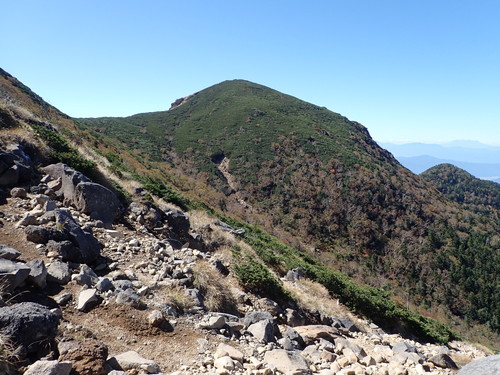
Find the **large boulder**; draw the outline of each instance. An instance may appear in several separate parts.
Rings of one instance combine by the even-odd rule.
[[[68,206],[73,205],[79,210],[90,215],[93,219],[102,221],[105,223],[111,223],[122,213],[122,207],[120,202],[115,193],[103,186],[93,182],[80,172],[76,171],[64,164],[59,163],[48,166],[43,169],[52,179],[61,181],[60,188],[57,192],[58,195],[63,197],[64,204]]]
[[[29,225],[25,228],[25,232],[27,240],[39,244],[47,244],[50,240],[59,241],[66,240],[67,238],[66,234],[59,230],[54,228],[50,228],[36,225]]]
[[[89,182],[80,182],[75,189],[75,204],[76,208],[85,213],[90,215],[91,219],[100,220],[105,223],[111,223],[122,213],[122,207],[120,202],[115,193],[100,184]]]
[[[44,306],[33,302],[23,302],[10,306],[0,307],[0,328],[6,336],[10,338],[14,345],[18,345],[22,346],[27,354],[38,352],[39,350],[48,348],[52,342],[56,335],[60,317],[56,312],[53,312]]]
[[[86,176],[62,163],[57,163],[44,167],[42,170],[50,176],[54,180],[60,179],[61,183],[60,189],[57,191],[57,195],[64,198],[64,203],[67,205],[73,204],[75,200],[75,189],[77,185],[81,182],[92,182]]]
[[[189,218],[182,212],[178,210],[171,210],[166,213],[166,220],[168,223],[169,227],[171,227],[173,232],[182,240],[187,239],[190,227]]]
[[[247,329],[256,339],[263,343],[275,342],[274,330],[273,321],[265,319],[267,320],[262,320],[257,322],[250,325]]]

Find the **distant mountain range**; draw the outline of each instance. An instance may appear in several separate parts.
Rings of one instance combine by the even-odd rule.
[[[379,144],[393,154],[398,160],[402,164],[413,172],[419,174],[432,167],[441,164],[451,164],[465,170],[480,179],[489,180],[500,182],[500,147],[487,145],[476,141],[454,141],[443,144],[435,144],[415,143],[399,144],[380,142]]]

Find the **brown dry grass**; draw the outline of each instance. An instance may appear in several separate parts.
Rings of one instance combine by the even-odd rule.
[[[194,298],[186,294],[186,289],[182,287],[178,286],[173,286],[162,289],[162,296],[164,303],[168,305],[173,307],[177,312],[182,313],[186,312],[195,306]]]
[[[15,369],[16,365],[19,361],[19,358],[17,354],[17,347],[11,343],[8,336],[0,332],[0,373],[7,375],[14,374],[16,373]]]
[[[205,307],[210,311],[218,312],[235,313],[237,310],[236,302],[230,291],[231,286],[226,278],[220,272],[215,269],[206,261],[200,261],[193,267],[194,283],[193,281],[194,287],[200,291],[204,298]]]
[[[303,309],[315,309],[327,315],[341,317],[347,317],[363,328],[367,328],[368,323],[359,319],[346,307],[339,302],[339,300],[331,297],[327,289],[322,285],[309,279],[303,278],[295,282],[284,281],[284,288],[292,294],[292,296]]]

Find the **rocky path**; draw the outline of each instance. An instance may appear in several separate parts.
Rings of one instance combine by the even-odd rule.
[[[91,374],[129,375],[170,373],[178,375],[214,374],[269,375],[288,374],[393,375],[456,374],[460,366],[486,356],[485,352],[465,342],[453,342],[445,346],[418,343],[383,331],[376,326],[353,316],[333,315],[310,307],[280,306],[274,301],[249,294],[239,289],[223,250],[207,242],[207,238],[222,230],[220,224],[214,220],[197,225],[186,214],[172,208],[156,206],[140,197],[126,208],[121,207],[103,187],[93,185],[83,176],[61,165],[46,167],[36,184],[2,188],[3,199],[0,203],[0,279],[3,286],[0,324],[6,335],[0,338],[0,373],[11,374],[19,373],[44,375]],[[230,313],[214,310],[209,298],[223,297],[232,304]],[[299,269],[287,275],[285,285],[304,285]],[[233,234],[226,232],[220,234],[219,243],[237,241]]]

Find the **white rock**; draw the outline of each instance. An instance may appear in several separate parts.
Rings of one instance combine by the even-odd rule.
[[[222,316],[211,316],[208,320],[208,322],[203,323],[199,323],[201,328],[210,329],[221,329],[226,323],[226,319]]]
[[[217,369],[234,370],[236,367],[235,362],[231,357],[227,356],[223,356],[223,357],[218,358],[214,361],[214,365]]]
[[[343,356],[338,358],[337,358],[336,362],[340,368],[344,368],[348,366],[350,364],[350,360],[347,357]]]
[[[149,291],[149,287],[147,286],[143,286],[137,290],[137,293],[142,297],[146,295]]]
[[[225,356],[229,356],[231,358],[240,362],[244,362],[243,361],[244,356],[242,352],[235,348],[229,345],[222,343],[220,343],[217,348],[216,353],[215,351],[214,358],[217,359]]]
[[[68,361],[60,362],[56,360],[49,361],[47,360],[39,360],[32,364],[28,368],[24,373],[24,375],[69,375],[72,369],[72,363]]]
[[[148,323],[153,326],[156,327],[160,326],[165,320],[161,311],[157,310],[153,310],[148,316]]]
[[[286,375],[290,375],[307,374],[309,371],[309,367],[304,358],[300,354],[287,352],[286,350],[280,349],[274,349],[276,350],[266,351],[264,358],[264,362],[272,366],[273,366],[281,372]]]
[[[369,366],[376,365],[376,361],[372,356],[368,355],[366,356],[360,360],[360,363],[366,366]]]
[[[81,291],[78,297],[77,306],[77,310],[82,311],[86,310],[90,304],[97,301],[97,290],[92,288],[90,289],[86,289]]]
[[[112,358],[111,363],[116,362],[122,370],[143,370],[149,373],[158,373],[160,370],[159,366],[153,360],[149,360],[144,358],[138,353],[134,351],[129,351],[120,354],[114,357],[114,361]]]
[[[139,247],[140,245],[140,243],[138,239],[134,238],[132,239],[128,242],[128,244],[129,246],[134,247]]]

